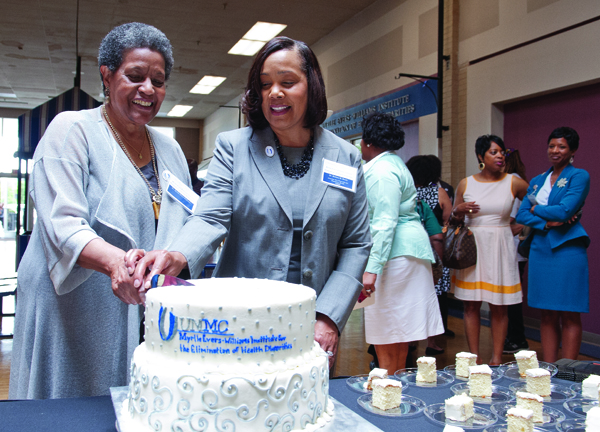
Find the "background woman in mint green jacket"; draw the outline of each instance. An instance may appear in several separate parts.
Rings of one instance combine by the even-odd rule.
[[[443,333],[444,331],[434,286],[431,265],[434,259],[428,236],[421,224],[419,216],[415,210],[416,192],[412,176],[399,156],[392,152],[404,146],[404,133],[399,123],[389,115],[375,112],[363,119],[363,138],[361,142],[362,157],[367,162],[364,166],[371,234],[374,242],[363,278],[363,294],[367,296],[374,295],[375,304],[365,307],[365,330],[367,343],[375,345],[380,367],[391,373],[404,368],[409,343]]]

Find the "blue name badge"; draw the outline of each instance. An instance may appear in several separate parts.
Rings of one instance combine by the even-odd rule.
[[[199,197],[195,192],[182,182],[174,175],[167,170],[164,170],[162,174],[163,179],[168,183],[166,190],[169,196],[176,200],[181,205],[187,210],[190,214],[194,212],[197,201]]]
[[[357,168],[334,162],[323,158],[323,169],[321,179],[322,182],[330,186],[350,191],[355,193],[356,191]]]

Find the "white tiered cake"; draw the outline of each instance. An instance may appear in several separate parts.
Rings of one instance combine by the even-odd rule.
[[[146,340],[135,350],[132,361],[128,399],[124,405],[123,420],[137,430],[168,431],[217,431],[226,430],[247,431],[279,431],[313,429],[325,423],[332,412],[328,405],[329,378],[328,357],[314,340],[316,295],[314,289],[277,281],[235,278],[192,280],[196,286],[172,286],[153,289],[147,292],[145,318]]]

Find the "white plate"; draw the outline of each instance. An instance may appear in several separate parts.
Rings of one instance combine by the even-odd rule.
[[[556,424],[562,422],[566,417],[564,413],[556,409],[549,406],[543,406],[543,423],[534,423],[535,426],[543,427],[544,428],[556,426]],[[502,418],[506,418],[506,414],[509,409],[516,406],[516,402],[512,402],[493,404],[491,407],[491,411],[498,415],[498,417]]]
[[[493,382],[502,378],[504,369],[500,366],[489,366],[492,370],[492,380]],[[468,377],[456,376],[456,365],[449,365],[444,368],[444,371],[448,373],[453,376],[457,380],[468,381]]]
[[[494,425],[483,430],[485,431],[482,432],[508,432],[508,428],[507,424],[497,424],[499,425]],[[534,432],[547,432],[547,430],[534,427]]]
[[[556,427],[556,429],[561,432],[585,432],[585,419],[568,419],[560,423]]]
[[[474,405],[474,417],[464,422],[460,422],[448,419],[445,416],[445,403],[431,404],[425,408],[425,416],[434,423],[442,426],[449,425],[457,426],[466,429],[480,429],[495,424],[498,420],[497,415],[488,410]]]
[[[546,397],[541,396],[544,400],[544,403],[562,403],[566,401],[575,397],[575,393],[569,388],[565,386],[551,383],[550,385],[551,391],[551,395]],[[516,393],[520,391],[523,392],[527,392],[526,386],[526,382],[517,382],[510,384],[509,388]]]
[[[519,372],[518,366],[516,361],[512,361],[501,365],[505,377],[514,380],[520,380],[525,381],[526,378],[521,376]],[[540,368],[547,370],[551,373],[551,377],[554,377],[558,371],[557,367],[553,364],[545,362],[539,361],[538,363]]]
[[[371,393],[372,391],[367,389],[366,385],[368,381],[368,374],[364,374],[362,375],[358,375],[348,378],[346,381],[347,386],[352,390],[361,393]],[[403,383],[403,393],[407,391],[409,387],[408,383]],[[397,379],[393,375],[388,378],[391,379]]]
[[[372,401],[372,394],[366,394],[359,397],[357,401],[362,408],[371,413],[383,416],[392,417],[399,417],[406,418],[415,416],[419,414],[425,409],[426,405],[424,401],[415,397],[402,395],[401,403],[399,407],[388,410],[382,410],[373,406]]]
[[[487,405],[494,403],[507,402],[513,400],[515,396],[514,395],[509,388],[504,387],[500,386],[492,385],[492,397],[473,397],[469,395],[469,390],[468,383],[460,383],[452,386],[451,391],[456,395],[460,394],[464,394],[471,397],[475,403]]]
[[[579,417],[585,418],[589,409],[600,404],[597,400],[578,397],[566,401],[563,405],[565,409]]]
[[[450,384],[454,381],[454,377],[448,373],[441,371],[437,370],[437,381],[432,383],[424,382],[416,382],[417,368],[406,368],[395,372],[394,376],[398,379],[404,384],[405,383],[409,385],[414,385],[418,387],[431,388],[435,388],[445,386]]]

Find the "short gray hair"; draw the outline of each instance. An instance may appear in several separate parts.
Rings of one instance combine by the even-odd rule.
[[[157,51],[163,56],[165,64],[165,79],[168,80],[174,63],[171,43],[164,33],[150,25],[136,22],[132,22],[115,27],[104,37],[99,47],[98,62],[99,67],[106,66],[111,72],[115,72],[121,65],[123,61],[123,54],[125,50],[140,48],[148,48]],[[102,80],[103,88],[104,84]]]

